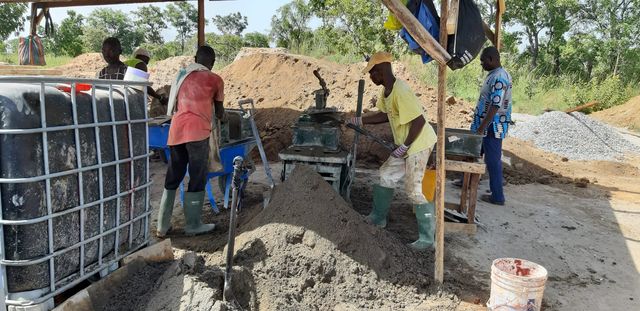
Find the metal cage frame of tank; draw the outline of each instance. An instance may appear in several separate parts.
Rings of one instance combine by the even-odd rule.
[[[96,274],[102,273],[123,258],[147,244],[149,240],[150,190],[149,159],[150,155],[148,141],[145,148],[146,153],[134,157],[132,134],[132,126],[127,126],[129,158],[120,159],[115,126],[145,123],[145,136],[148,137],[148,111],[144,105],[144,119],[131,120],[128,90],[123,92],[126,121],[116,121],[113,95],[114,89],[137,87],[141,88],[146,100],[148,82],[142,82],[54,77],[16,77],[0,76],[0,83],[24,83],[40,85],[39,96],[41,127],[29,129],[0,129],[0,134],[42,134],[44,175],[24,178],[0,178],[0,184],[25,183],[45,180],[46,186],[45,191],[47,210],[47,215],[27,220],[4,220],[2,213],[2,203],[0,199],[0,296],[0,308],[5,311],[8,306],[17,307],[34,306],[44,304],[52,304],[52,298]],[[51,131],[74,130],[76,147],[80,145],[80,130],[84,128],[94,128],[96,137],[97,165],[82,166],[81,148],[76,148],[76,162],[77,168],[50,174],[47,136]],[[5,260],[4,225],[27,225],[47,221],[48,233],[48,253],[40,258],[27,260]],[[49,260],[49,290],[46,294],[31,300],[14,300],[8,298],[6,266],[26,266],[38,264]],[[47,127],[45,95],[45,86],[62,83],[71,84],[71,106],[74,125]],[[78,174],[79,206],[56,212],[52,211],[51,179],[72,174]],[[74,212],[79,212],[80,235],[79,242],[55,252],[53,242],[53,219]],[[93,123],[78,124],[78,110],[76,100],[76,87],[79,83],[91,85]],[[80,248],[79,271],[56,282],[55,257]],[[122,192],[120,182],[120,164],[146,159],[145,178],[142,185],[136,187],[134,181],[134,165],[130,165],[131,188]],[[137,191],[145,191],[144,213],[134,218],[134,207],[131,207],[128,221],[120,224],[120,202],[122,197],[130,196],[133,201]],[[85,204],[83,193],[83,172],[97,169],[99,177],[99,200]],[[115,161],[102,163],[100,127],[108,126],[112,128]],[[86,208],[100,205],[100,233],[85,240]],[[96,95],[96,86],[108,88],[111,120],[107,122],[99,122]],[[104,198],[103,167],[116,166],[116,195]],[[97,267],[85,266],[85,245],[98,240],[99,247]],[[116,217],[114,227],[105,231],[105,213],[104,203],[116,199]],[[115,232],[114,258],[108,261],[103,261],[104,237]],[[133,225],[143,219],[144,225],[144,239],[141,244],[133,248]],[[128,227],[129,250],[119,255],[120,230]]]

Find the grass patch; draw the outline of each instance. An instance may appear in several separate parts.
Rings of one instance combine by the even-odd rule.
[[[547,110],[564,110],[593,101],[600,103],[592,110],[601,110],[625,103],[632,97],[640,93],[640,86],[633,84],[625,84],[616,76],[609,77],[602,81],[595,80],[584,82],[568,75],[552,76],[545,76],[507,61],[503,64],[512,76],[513,82],[512,96],[514,112],[538,115]],[[487,73],[482,70],[478,58],[470,64],[461,69],[454,71],[448,71],[447,80],[447,90],[448,94],[472,103],[477,101],[481,85]],[[437,86],[437,64],[433,62],[423,65],[418,55],[409,55],[402,58],[401,60],[415,76],[428,85]]]
[[[73,59],[73,57],[67,56],[45,55],[45,59],[46,63],[45,68],[55,67],[67,64]],[[0,62],[7,63],[11,65],[18,65],[19,63],[17,54],[0,54]]]

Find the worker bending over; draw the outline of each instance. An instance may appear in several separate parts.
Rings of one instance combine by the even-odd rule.
[[[194,64],[189,65],[186,69],[180,71],[170,93],[168,115],[176,109],[169,131],[168,143],[170,150],[170,160],[165,180],[164,190],[160,205],[158,218],[157,233],[158,237],[164,237],[169,230],[174,203],[176,190],[182,182],[188,166],[189,176],[189,182],[188,189],[184,196],[185,233],[191,235],[211,232],[214,228],[215,224],[203,224],[201,218],[208,172],[209,150],[209,138],[211,134],[214,111],[217,119],[222,119],[224,114],[223,102],[224,98],[224,84],[222,78],[211,71],[215,61],[215,52],[210,46],[200,46],[197,51]]]
[[[392,58],[389,53],[379,52],[372,56],[363,72],[368,73],[373,83],[384,87],[379,94],[376,105],[380,112],[362,117],[353,117],[350,122],[356,125],[385,123],[389,122],[397,148],[390,155],[388,159],[380,168],[380,182],[373,187],[373,206],[372,211],[367,217],[367,221],[381,227],[385,227],[387,223],[387,216],[393,196],[394,189],[400,181],[404,180],[405,190],[414,207],[418,225],[419,239],[409,245],[414,249],[422,250],[433,246],[435,226],[433,202],[428,202],[422,192],[422,182],[431,151],[436,141],[436,135],[432,127],[427,123],[424,109],[421,103],[409,86],[403,81],[396,78],[393,73],[391,64]]]

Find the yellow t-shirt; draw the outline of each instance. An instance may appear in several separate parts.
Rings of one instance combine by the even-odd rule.
[[[399,145],[403,144],[409,134],[410,126],[410,122],[421,115],[428,121],[424,108],[421,103],[409,86],[402,80],[396,78],[391,94],[387,97],[384,96],[384,87],[381,91],[377,103],[377,108],[381,111],[387,113],[394,138],[395,144]],[[409,155],[432,148],[436,142],[436,134],[430,124],[426,122],[421,132],[411,145],[407,153]]]

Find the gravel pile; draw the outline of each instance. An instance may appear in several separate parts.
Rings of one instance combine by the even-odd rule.
[[[575,112],[570,114],[555,111],[546,113],[529,121],[519,122],[510,129],[510,135],[519,139],[531,141],[539,148],[562,156],[572,160],[621,160],[626,153],[640,153],[640,146],[634,145],[623,137],[613,128],[581,113]]]

